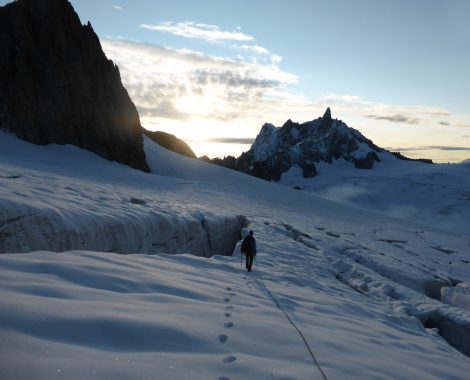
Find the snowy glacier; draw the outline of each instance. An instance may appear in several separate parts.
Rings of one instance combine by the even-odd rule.
[[[470,280],[470,241],[469,234],[452,232],[415,220],[406,220],[343,204],[307,193],[171,153],[145,139],[145,149],[153,174],[143,173],[71,146],[34,146],[0,131],[0,321],[0,379],[8,379],[272,379],[466,379],[470,370],[470,312],[465,301]],[[259,249],[253,272],[247,273],[238,256],[230,256],[244,226],[254,229]]]
[[[363,170],[351,168],[351,164],[342,158],[330,164],[324,162],[315,164],[319,175],[314,178],[303,178],[301,168],[294,166],[282,176],[279,183],[289,187],[294,187],[323,198],[361,209],[365,209],[381,214],[446,230],[450,232],[470,236],[470,165],[462,164],[432,164],[399,160],[387,152],[377,153],[380,159],[371,170]]]

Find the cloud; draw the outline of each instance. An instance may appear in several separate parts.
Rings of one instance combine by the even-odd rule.
[[[266,88],[277,87],[281,85],[281,82],[279,78],[268,78],[270,77],[259,78],[255,76],[251,76],[244,72],[239,72],[228,69],[222,70],[215,68],[211,69],[199,69],[194,71],[192,75],[194,79],[197,83],[206,85],[209,84],[214,84],[225,85],[232,88],[237,87],[241,87],[245,89],[252,89],[257,88],[261,89]]]
[[[453,151],[470,151],[470,147],[449,146],[430,146],[427,148],[432,149],[438,150]]]
[[[230,40],[233,41],[250,41],[255,40],[253,36],[242,33],[239,29],[236,31],[222,31],[219,26],[200,23],[196,23],[192,21],[180,22],[169,22],[164,22],[155,25],[149,24],[142,24],[138,27],[150,30],[171,34],[182,37],[196,39],[201,39],[212,42],[217,42]]]
[[[119,35],[107,35],[106,34],[105,39],[110,40],[116,40],[130,42],[134,42],[138,43],[140,41],[131,38]]]
[[[162,118],[165,118],[179,120],[188,120],[189,115],[175,108],[174,104],[171,101],[161,100],[154,103],[157,104],[153,107],[143,106],[138,107],[139,114],[142,118],[151,117],[157,115]]]
[[[232,45],[232,48],[243,51],[247,54],[252,55],[252,59],[255,63],[260,59],[265,62],[269,62],[273,65],[278,65],[282,60],[282,56],[270,52],[267,48],[257,45],[249,45],[245,44],[243,45]],[[242,58],[241,54],[239,57]]]
[[[452,127],[456,125],[462,119],[445,109],[416,105],[407,105],[385,104],[364,99],[362,96],[349,95],[328,94],[317,97],[314,101],[318,103],[322,103],[335,106],[335,109],[348,110],[354,110],[356,114],[360,115],[367,119],[371,119],[393,123],[413,125],[420,125]],[[448,119],[448,121],[442,121],[443,118]],[[463,115],[464,118],[468,116]]]
[[[435,107],[419,106],[388,105],[379,103],[367,102],[362,104],[364,112],[363,115],[366,118],[393,123],[412,125],[437,126],[446,127],[454,127],[459,121],[461,119],[447,110]],[[442,118],[446,118],[448,121],[442,121]]]
[[[236,46],[235,44],[235,47],[237,47],[243,50],[258,54],[263,55],[263,54],[268,55],[270,54],[269,50],[261,46],[255,45],[246,45]]]
[[[414,125],[420,123],[419,119],[411,117],[406,116],[401,114],[395,114],[393,115],[388,116],[382,115],[365,115],[366,117],[371,118],[378,120],[384,120],[392,122],[401,123],[411,124]]]
[[[289,106],[302,100],[287,92],[286,87],[298,80],[296,75],[283,71],[277,65],[250,62],[221,57],[215,57],[184,49],[174,49],[126,41],[103,39],[101,43],[108,57],[117,63],[124,83],[140,114],[143,124],[164,124],[166,119],[183,121],[193,118],[200,118],[223,121],[231,121],[263,116],[269,114],[273,109],[282,110],[287,115]]]
[[[123,7],[118,5],[112,5],[112,8],[116,9],[114,10],[122,11],[123,9]]]
[[[254,142],[255,138],[250,138],[230,137],[222,137],[218,138],[210,138],[209,141],[212,142],[218,143],[233,144],[241,144],[250,145]]]
[[[412,151],[427,151],[431,150],[450,151],[470,151],[470,147],[454,146],[447,146],[429,145],[429,146],[407,147],[406,148],[402,147],[403,148],[395,147],[390,147],[384,148],[391,151],[407,152],[406,151],[414,152]]]

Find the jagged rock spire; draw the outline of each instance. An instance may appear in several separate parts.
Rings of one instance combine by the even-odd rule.
[[[331,109],[328,107],[325,112],[322,118],[321,117],[321,122],[320,129],[324,131],[330,128],[332,124]]]

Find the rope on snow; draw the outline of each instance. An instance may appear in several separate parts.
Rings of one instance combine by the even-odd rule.
[[[280,304],[278,301],[261,279],[257,279],[257,280],[266,291],[268,294],[272,299],[276,305],[278,309],[279,309],[283,312],[287,319],[290,323],[296,330],[300,336],[304,343],[314,363],[320,372],[323,377],[324,380],[328,380],[325,374],[319,364],[317,360],[306,339],[301,331],[292,320],[288,314]]]

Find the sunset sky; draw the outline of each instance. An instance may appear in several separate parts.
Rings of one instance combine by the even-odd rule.
[[[70,0],[84,24],[89,20],[99,37],[105,52],[120,68],[122,79],[139,111],[142,123],[147,129],[168,131],[186,140],[198,155],[221,156],[240,153],[247,149],[265,121],[280,126],[288,119],[301,122],[321,117],[327,105],[331,107],[332,115],[360,131],[380,146],[400,151],[411,157],[427,157],[439,162],[457,162],[470,157],[470,3],[466,0],[321,0],[241,0],[237,1],[209,0],[188,1],[178,0]]]

